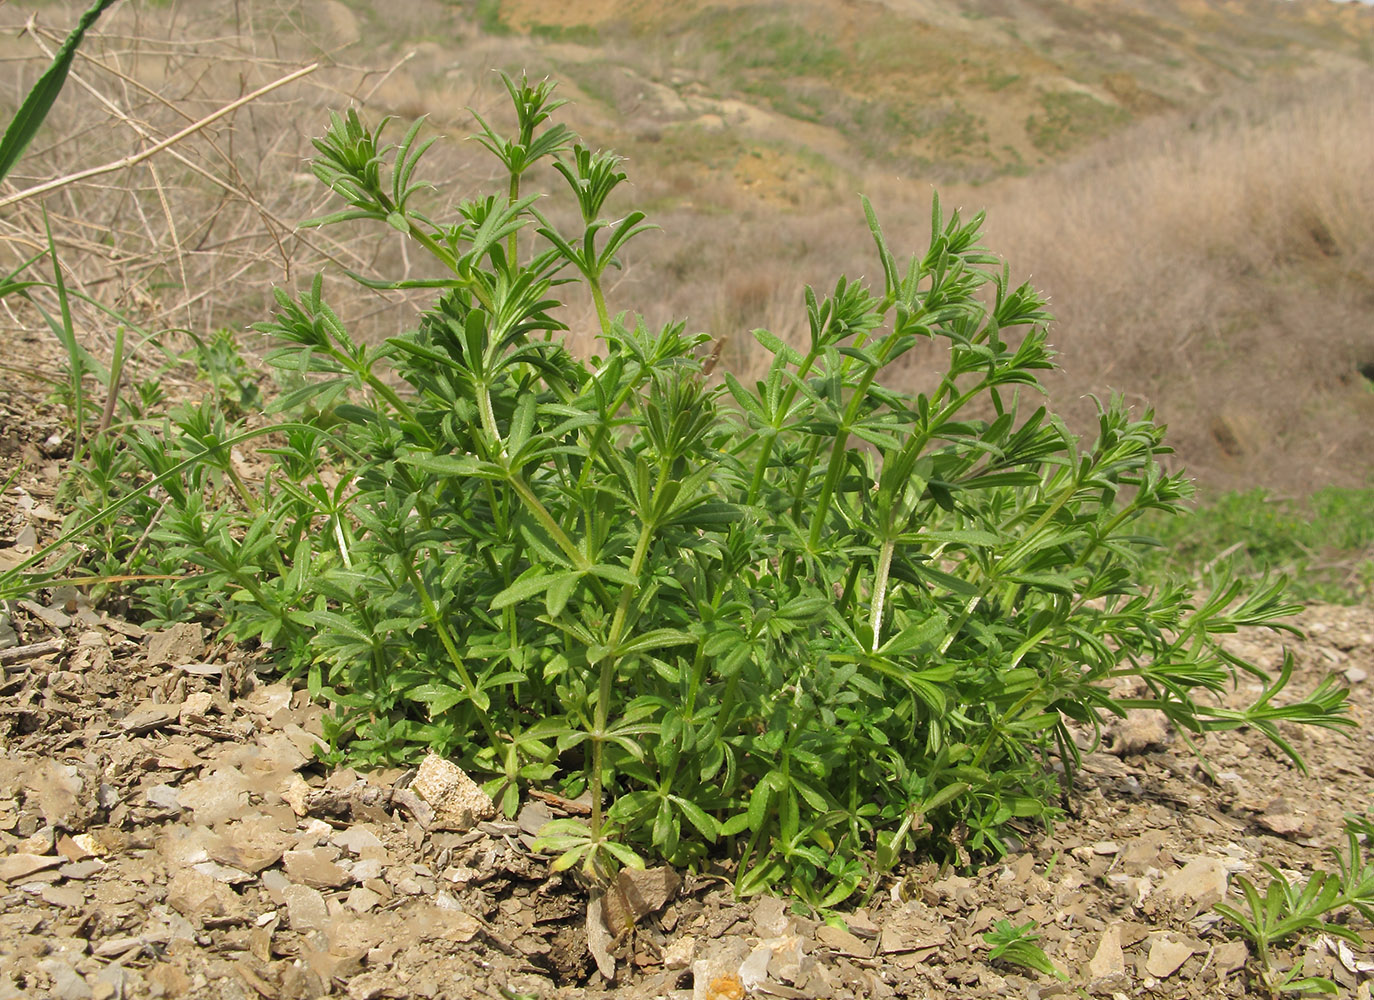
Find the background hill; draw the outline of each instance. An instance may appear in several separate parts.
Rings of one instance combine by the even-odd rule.
[[[802,287],[877,270],[856,197],[870,195],[896,248],[922,244],[932,190],[967,213],[988,209],[990,247],[1050,295],[1063,372],[1050,381],[1059,405],[1090,430],[1093,395],[1118,391],[1167,420],[1181,458],[1210,490],[1256,484],[1298,493],[1323,484],[1368,484],[1374,465],[1374,138],[1374,10],[1322,0],[1077,0],[621,2],[283,0],[273,5],[177,0],[121,5],[88,44],[52,127],[10,181],[15,187],[123,154],[154,138],[311,59],[322,69],[187,140],[180,161],[165,156],[107,182],[71,187],[49,205],[78,283],[110,304],[133,311],[146,327],[239,328],[262,317],[270,283],[296,284],[326,266],[341,310],[361,330],[384,334],[413,321],[407,302],[359,298],[338,275],[338,263],[399,276],[411,267],[399,247],[293,231],[294,223],[329,204],[303,166],[329,108],[359,103],[369,115],[429,116],[430,127],[453,138],[434,149],[452,180],[435,198],[470,197],[487,177],[467,107],[501,117],[494,68],[554,77],[573,104],[567,116],[589,143],[625,153],[633,186],[617,208],[644,207],[664,231],[637,243],[611,295],[611,308],[643,312],[653,323],[680,317],[724,340],[723,361],[742,374],[751,372],[749,328],[799,335]],[[12,108],[78,10],[73,4],[13,4],[0,8],[7,73],[0,104]],[[31,203],[0,220],[6,253],[19,260],[42,225]],[[919,388],[941,359],[917,352],[910,363],[910,386]],[[590,306],[573,302],[573,340],[583,337]],[[30,316],[7,320],[11,336],[36,336]]]

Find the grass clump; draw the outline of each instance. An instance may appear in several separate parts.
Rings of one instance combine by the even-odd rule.
[[[1028,115],[1025,125],[1027,135],[1034,146],[1042,152],[1049,154],[1064,152],[1086,141],[1100,137],[1129,120],[1129,114],[1121,108],[1107,104],[1089,94],[1078,92],[1045,92],[1040,97],[1041,112]]]
[[[1051,363],[1043,301],[979,245],[981,218],[946,217],[935,201],[929,247],[900,264],[864,201],[882,278],[874,289],[840,276],[829,292],[804,291],[805,337],[795,346],[762,329],[752,334],[770,361],[758,381],[709,381],[708,336],[611,312],[603,277],[647,225],[641,212],[609,220],[602,208],[625,176],[617,156],[584,148],[558,123],[551,85],[506,80],[518,124],[510,137],[483,120],[479,139],[510,176],[503,192],[466,201],[442,221],[425,209],[420,122],[393,145],[354,112],[332,117],[313,170],[346,204],[310,226],[371,220],[430,254],[439,277],[402,283],[357,275],[372,287],[430,287],[436,300],[411,331],[374,346],[357,341],[323,297],[320,278],[300,297],[278,291],[267,362],[298,386],[271,404],[282,423],[250,429],[214,395],[123,441],[151,478],[75,527],[132,514],[178,580],[145,582],[140,595],[159,613],[210,616],[241,641],[261,641],[335,708],[327,723],[330,759],[372,764],[409,759],[429,746],[479,773],[508,813],[532,782],[591,797],[591,818],[550,823],[540,843],[596,880],[653,855],[679,865],[727,864],[740,895],[784,890],[819,908],[853,897],[912,849],[955,860],[1005,853],[1010,835],[1055,819],[1061,787],[1102,715],[1155,707],[1188,733],[1257,726],[1291,755],[1280,721],[1343,727],[1344,693],[1328,682],[1306,697],[1273,703],[1287,682],[1220,650],[1216,636],[1242,626],[1273,624],[1294,610],[1279,586],[1224,582],[1200,602],[1183,585],[1144,586],[1137,521],[1149,512],[1177,512],[1191,493],[1185,478],[1162,472],[1163,429],[1113,399],[1101,407],[1096,440],[1081,442],[1033,396]],[[597,308],[598,350],[584,360],[559,342],[562,287],[580,282]],[[925,340],[945,345],[947,366],[935,389],[913,398],[886,385],[888,369]],[[537,160],[551,157],[581,228],[560,232],[522,183]],[[233,447],[270,435],[271,472],[253,483],[234,464]],[[1262,680],[1262,696],[1250,708],[1226,709],[1213,699],[1241,670]],[[215,355],[228,397],[241,385],[234,365]],[[1142,698],[1112,694],[1124,675],[1143,682]]]

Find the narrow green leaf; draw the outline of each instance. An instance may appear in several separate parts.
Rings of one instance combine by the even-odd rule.
[[[117,0],[98,0],[80,16],[77,24],[54,55],[53,60],[28,94],[0,139],[0,182],[5,178],[22,155],[41,126],[64,86],[75,53],[84,36],[103,12],[113,5]]]

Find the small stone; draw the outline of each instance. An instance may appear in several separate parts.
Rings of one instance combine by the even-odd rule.
[[[69,863],[59,868],[58,873],[61,877],[72,880],[84,880],[92,877],[106,868],[106,863],[97,858],[91,858],[84,861]]]
[[[517,814],[516,821],[521,832],[533,836],[537,836],[542,827],[554,818],[553,812],[547,804],[537,800],[530,800],[523,805]]]
[[[1121,849],[1119,844],[1113,841],[1099,841],[1092,845],[1092,853],[1099,856],[1110,856],[1119,853]]]
[[[292,884],[284,888],[281,892],[287,910],[290,929],[300,932],[323,929],[329,922],[329,911],[323,895],[318,890],[308,886]]]
[[[768,972],[768,965],[773,953],[771,949],[765,941],[757,945],[739,967],[738,974],[742,984],[748,992],[753,993],[767,980]]]
[[[1213,954],[1213,963],[1219,978],[1224,978],[1231,973],[1243,967],[1249,958],[1249,951],[1245,942],[1237,940],[1218,945]]]
[[[370,858],[353,862],[349,869],[352,879],[358,882],[363,882],[381,877],[383,870],[383,864],[379,859]]]
[[[1172,934],[1162,933],[1153,937],[1145,966],[1146,971],[1152,976],[1158,979],[1164,979],[1174,974],[1193,953],[1193,947],[1176,939]]]
[[[754,908],[752,919],[758,937],[767,938],[778,936],[784,933],[790,921],[784,901],[776,897],[764,896],[759,899]]]
[[[378,970],[363,973],[348,980],[346,989],[349,1000],[376,1000],[395,994],[395,974],[387,970]]]
[[[92,1000],[92,990],[83,977],[67,964],[58,960],[50,959],[42,962],[40,966],[52,980],[50,996],[55,1000]]]
[[[254,876],[244,871],[213,861],[205,861],[193,865],[193,870],[226,884],[233,885],[254,881]]]
[[[65,835],[59,838],[56,844],[56,851],[70,862],[78,862],[90,858],[95,855],[82,841],[88,842],[92,840],[89,834],[82,834],[75,838]]]
[[[346,829],[332,833],[330,837],[331,842],[343,850],[355,856],[360,856],[364,850],[371,848],[379,849],[383,848],[382,842],[368,826],[363,824],[357,824]]]
[[[495,816],[495,805],[491,798],[456,765],[432,752],[422,762],[409,788],[435,810],[434,827],[466,832],[481,821]]]
[[[235,768],[219,768],[208,776],[189,783],[178,792],[177,799],[181,806],[193,810],[197,822],[211,826],[241,817],[247,810],[249,799],[249,786],[243,774]]]
[[[78,849],[94,857],[103,857],[115,851],[122,849],[123,843],[120,833],[103,828],[99,833],[83,833],[72,836],[71,840]]]
[[[1198,910],[1207,909],[1226,898],[1228,887],[1228,873],[1226,865],[1221,859],[1206,856],[1195,858],[1163,881],[1159,887],[1159,891],[1179,899],[1188,899],[1195,902]]]
[[[646,869],[623,868],[616,877],[615,887],[628,907],[630,923],[634,923],[651,913],[658,912],[674,898],[681,883],[681,878],[672,868],[664,866]]]
[[[1357,684],[1365,681],[1368,677],[1368,672],[1363,668],[1356,666],[1351,666],[1345,670],[1344,674],[1349,684]]]
[[[370,911],[382,902],[382,897],[377,893],[363,886],[356,886],[349,891],[344,903],[346,907],[356,913],[362,914]]]
[[[42,871],[56,867],[64,863],[65,859],[61,856],[39,855],[17,853],[0,858],[0,881],[9,882]]]
[[[130,734],[139,735],[165,727],[177,719],[177,708],[173,705],[144,702],[137,707],[120,721],[120,727]]]
[[[200,625],[192,623],[180,623],[153,634],[148,638],[147,662],[150,667],[165,664],[175,666],[199,660],[204,649],[204,630]]]
[[[46,826],[17,843],[14,848],[15,853],[43,856],[51,854],[55,846],[54,829],[50,826]]]
[[[283,855],[283,862],[288,877],[294,881],[320,889],[330,889],[342,887],[355,877],[333,862],[331,848],[317,848],[308,850],[286,851]]]
[[[1285,805],[1271,806],[1271,810],[1257,817],[1258,824],[1271,832],[1290,839],[1306,836],[1311,833],[1315,825],[1308,815],[1288,809]]]
[[[145,789],[144,794],[145,806],[160,816],[174,817],[180,814],[183,808],[178,796],[178,789],[168,784],[160,784]]]
[[[194,923],[197,919],[214,918],[219,919],[241,919],[246,916],[246,907],[242,898],[229,886],[193,869],[186,869],[175,873],[167,888],[167,904],[172,908]]]
[[[864,909],[857,909],[845,919],[848,930],[858,937],[867,940],[872,940],[878,936],[880,929],[873,921]]]
[[[1125,960],[1121,945],[1121,924],[1113,923],[1104,930],[1096,950],[1088,965],[1090,984],[1101,986],[1109,984],[1119,989],[1124,983],[1126,972]]]
[[[202,725],[206,723],[213,699],[211,694],[207,692],[197,692],[187,696],[186,700],[182,703],[178,715],[179,722],[183,725]]]
[[[312,793],[311,787],[299,773],[292,772],[285,787],[279,790],[280,797],[292,810],[297,817],[305,817],[309,811],[309,800]]]
[[[826,924],[817,928],[815,935],[817,942],[836,951],[853,957],[868,958],[872,956],[872,947],[866,944],[853,934],[846,930]]]
[[[665,968],[669,971],[675,971],[684,969],[691,965],[695,955],[697,942],[695,937],[688,935],[684,935],[668,943],[663,952],[663,960]]]

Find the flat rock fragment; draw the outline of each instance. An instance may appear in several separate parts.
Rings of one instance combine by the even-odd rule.
[[[1176,899],[1193,901],[1197,910],[1206,909],[1226,898],[1228,887],[1228,867],[1222,859],[1204,856],[1196,858],[1161,882],[1157,891]]]
[[[849,931],[826,924],[816,929],[815,936],[817,942],[837,952],[854,957],[865,958],[871,957],[873,950],[871,945],[867,944]]]
[[[27,780],[27,786],[37,803],[46,825],[58,827],[75,832],[84,829],[90,817],[92,803],[88,800],[93,797],[85,794],[83,779],[76,766],[62,764],[55,760],[48,760]]]
[[[339,888],[352,881],[352,875],[333,860],[334,852],[327,848],[289,851],[283,853],[283,863],[288,877],[293,881],[319,889],[328,889]]]
[[[608,981],[614,981],[616,977],[616,960],[612,952],[618,935],[608,928],[608,917],[604,910],[605,896],[598,896],[589,902],[585,917],[585,926],[587,946],[601,975]]]
[[[1146,972],[1158,979],[1163,979],[1173,975],[1193,953],[1193,946],[1177,939],[1173,934],[1164,933],[1153,936],[1145,965]]]
[[[200,625],[193,623],[178,623],[149,636],[147,643],[147,661],[149,666],[166,665],[174,666],[199,660],[204,647],[205,639],[204,629]]]
[[[186,869],[176,873],[168,884],[167,893],[167,904],[190,921],[211,919],[232,921],[247,918],[247,909],[243,899],[228,885],[193,869]]]
[[[120,727],[131,734],[144,734],[164,727],[178,720],[178,706],[145,701],[120,720]]]
[[[627,906],[630,922],[637,922],[645,916],[663,909],[675,896],[681,884],[681,877],[670,867],[661,866],[649,869],[624,868],[618,874],[615,882],[616,896]]]
[[[319,890],[308,886],[292,884],[283,888],[280,893],[286,906],[291,929],[300,932],[323,929],[329,921],[328,907],[322,894]]]
[[[1111,992],[1124,990],[1128,983],[1125,959],[1121,943],[1121,923],[1112,923],[1104,930],[1096,950],[1088,964],[1089,988],[1094,991],[1104,991]]]
[[[9,882],[38,872],[57,867],[65,863],[66,859],[60,856],[40,855],[16,853],[0,858],[0,881]]]
[[[241,816],[248,810],[249,794],[245,777],[235,768],[219,768],[208,776],[189,783],[178,792],[177,799],[183,807],[193,810],[197,822],[212,826]]]

